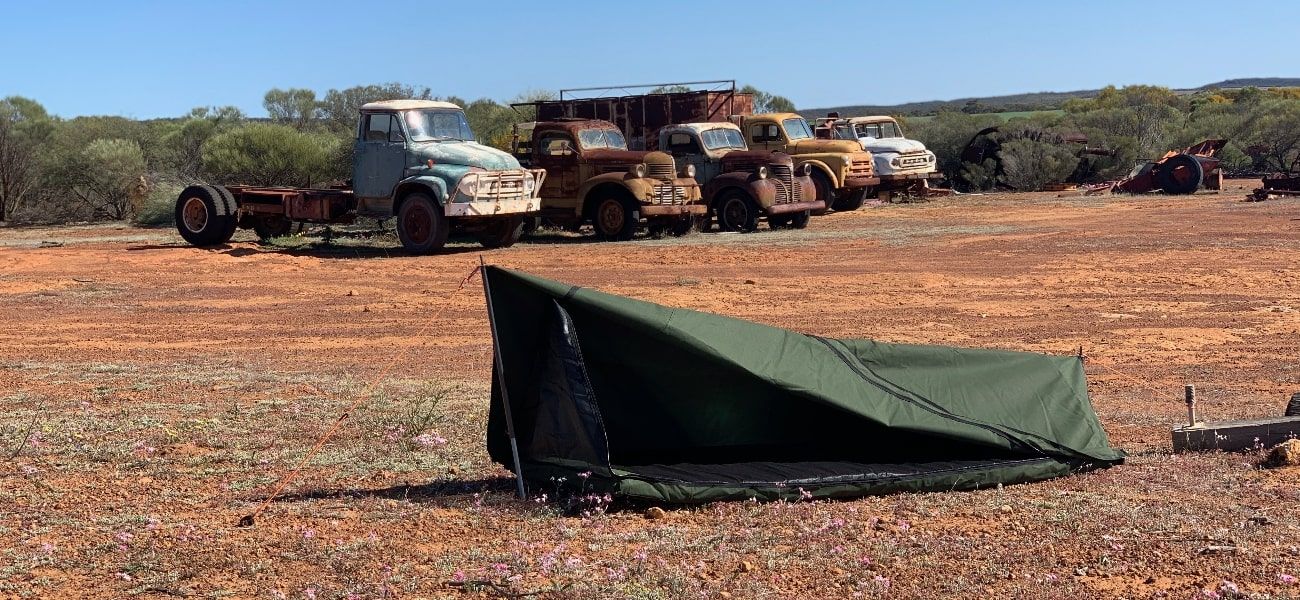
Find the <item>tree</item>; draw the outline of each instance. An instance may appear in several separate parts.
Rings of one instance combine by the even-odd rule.
[[[59,164],[51,172],[49,183],[54,193],[74,200],[89,218],[119,220],[131,216],[138,202],[148,193],[149,187],[146,176],[146,162],[140,145],[135,140],[102,138],[90,141],[83,148],[59,156]],[[56,207],[66,210],[73,208],[66,206]]]
[[[1071,145],[1025,138],[1008,140],[1001,144],[999,155],[1001,160],[1003,173],[1003,182],[1012,188],[1024,191],[1042,190],[1047,184],[1066,181],[1075,170],[1079,161],[1075,149]]]
[[[213,136],[202,148],[204,172],[215,180],[232,183],[244,183],[263,186],[296,186],[303,187],[322,184],[337,177],[339,145],[345,143],[339,136],[301,132],[285,125],[253,123]]]
[[[316,95],[313,90],[300,88],[292,88],[285,90],[275,88],[265,94],[263,104],[272,120],[278,123],[289,125],[301,130],[307,129],[316,115],[317,104]]]
[[[795,106],[792,101],[785,97],[768,93],[758,89],[751,85],[746,85],[737,92],[752,94],[754,101],[754,113],[761,113],[795,112]]]
[[[350,136],[355,130],[360,107],[369,102],[397,99],[432,99],[431,91],[428,87],[420,88],[395,82],[385,84],[357,86],[341,90],[331,89],[317,105],[317,117],[322,120],[328,129],[342,135]]]
[[[53,127],[52,119],[41,105],[29,99],[14,96],[0,101],[0,222],[9,221],[38,184],[40,176],[38,152],[42,143],[49,135]]]
[[[201,180],[203,162],[202,147],[210,138],[243,122],[244,116],[240,110],[234,107],[199,107],[194,109],[183,119],[166,127],[160,142],[166,149],[167,161],[171,171],[178,176],[181,181],[187,183]]]

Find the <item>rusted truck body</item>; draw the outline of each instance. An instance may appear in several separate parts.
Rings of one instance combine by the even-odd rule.
[[[653,235],[666,231],[679,235],[698,227],[707,216],[707,208],[702,199],[700,187],[694,178],[694,166],[679,167],[671,155],[663,152],[629,150],[621,131],[610,122],[599,120],[574,119],[520,124],[516,126],[512,144],[513,155],[525,166],[545,170],[547,175],[540,189],[541,217],[552,223],[574,229],[591,222],[598,238],[606,240],[629,240],[640,228],[648,228]]]
[[[486,247],[507,247],[520,238],[525,217],[540,210],[538,191],[545,179],[545,171],[524,169],[510,154],[476,143],[462,110],[454,104],[425,100],[396,100],[367,103],[360,108],[351,185],[319,189],[276,187],[197,185],[186,188],[176,200],[176,224],[181,237],[198,247],[225,244],[239,227],[254,229],[263,239],[292,232],[304,223],[347,223],[359,216],[396,217],[398,238],[409,253],[424,254],[441,248],[453,230],[473,235]]]
[[[806,164],[810,169],[810,175],[817,190],[817,198],[827,203],[828,207],[840,211],[856,210],[861,207],[872,187],[881,182],[874,169],[872,154],[864,149],[860,142],[848,140],[816,139],[812,128],[802,116],[794,113],[772,113],[740,116],[736,119],[751,150],[783,152],[792,156],[796,169],[802,169]]]
[[[674,84],[615,86],[608,88],[584,88],[560,90],[560,99],[513,105],[517,108],[529,105],[536,110],[536,121],[554,121],[564,119],[604,120],[613,123],[624,135],[630,150],[658,150],[659,129],[672,124],[703,122],[727,122],[735,115],[752,114],[754,106],[753,94],[736,91],[734,80]],[[643,94],[600,95],[601,92],[626,90],[638,88],[680,91],[653,91]],[[712,89],[688,90],[693,85],[712,86]],[[595,92],[595,98],[583,96]]]
[[[1136,194],[1158,191],[1178,195],[1192,194],[1202,187],[1217,190],[1222,188],[1222,173],[1219,167],[1221,160],[1216,155],[1226,144],[1228,140],[1209,139],[1181,150],[1171,150],[1157,160],[1137,165],[1127,178],[1116,183],[1112,191]]]
[[[721,231],[747,232],[756,230],[760,218],[765,216],[772,228],[791,227],[801,229],[807,226],[811,212],[823,210],[826,204],[817,198],[815,186],[809,174],[811,167],[805,163],[797,172],[791,156],[780,152],[750,151],[738,126],[732,123],[707,122],[673,125],[659,129],[658,147],[672,155],[679,163],[693,166],[696,178],[703,187],[703,196]]]

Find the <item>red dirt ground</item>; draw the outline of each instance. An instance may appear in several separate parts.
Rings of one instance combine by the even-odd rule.
[[[1300,469],[1256,470],[1257,454],[1171,455],[1168,428],[1183,419],[1182,384],[1195,383],[1208,419],[1277,416],[1300,382],[1300,200],[1242,203],[1248,181],[1227,192],[1178,198],[1033,194],[960,196],[920,204],[879,206],[814,219],[808,230],[599,243],[557,235],[484,254],[489,262],[601,290],[831,336],[1087,354],[1092,398],[1114,444],[1132,454],[1126,465],[1049,482],[968,493],[908,494],[842,502],[719,505],[673,510],[657,521],[631,510],[567,517],[553,502],[512,500],[509,473],[490,463],[482,446],[491,347],[478,279],[454,292],[479,259],[479,248],[463,243],[436,257],[404,257],[388,238],[346,238],[332,245],[264,246],[244,237],[213,251],[185,247],[171,231],[105,226],[0,229],[0,459],[0,597],[226,596],[271,598],[422,597],[1043,597],[1298,597],[1300,570]],[[378,389],[296,482],[247,529],[234,526],[359,393],[378,378]]]

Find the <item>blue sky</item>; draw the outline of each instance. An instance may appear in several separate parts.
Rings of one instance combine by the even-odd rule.
[[[196,105],[236,105],[252,115],[262,115],[261,96],[272,87],[340,88],[358,84],[398,81],[431,87],[435,94],[506,100],[525,90],[705,79],[735,79],[791,98],[800,108],[855,103],[879,104],[1039,91],[1060,91],[1139,83],[1189,88],[1231,77],[1300,76],[1300,2],[1215,2],[1192,0],[1165,3],[1092,0],[1069,2],[944,2],[921,0],[898,2],[725,2],[658,0],[648,3],[491,2],[428,2],[236,1],[164,2],[98,1],[18,2],[0,3],[0,95],[32,96],[57,115],[113,114],[141,118],[181,115]]]

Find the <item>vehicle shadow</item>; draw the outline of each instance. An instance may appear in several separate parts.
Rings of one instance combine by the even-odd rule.
[[[398,247],[346,245],[326,244],[322,243],[296,247],[285,247],[261,244],[226,244],[203,248],[194,247],[184,243],[174,244],[150,244],[127,247],[127,251],[139,251],[189,249],[194,251],[228,255],[234,257],[243,257],[263,254],[321,258],[348,259],[398,258],[418,256],[409,253]],[[432,255],[439,256],[489,252],[489,249],[476,246],[447,246]]]

